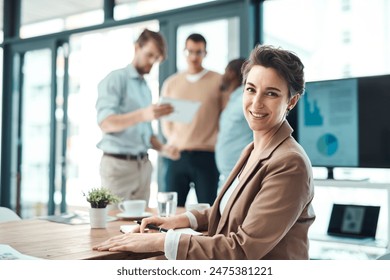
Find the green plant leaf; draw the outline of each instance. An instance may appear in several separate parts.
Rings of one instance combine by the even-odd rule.
[[[107,188],[102,187],[100,188],[94,188],[90,189],[86,195],[84,192],[84,196],[86,196],[86,200],[90,203],[92,208],[104,208],[109,204],[116,203],[120,201],[121,199],[117,196],[111,193],[111,191]]]

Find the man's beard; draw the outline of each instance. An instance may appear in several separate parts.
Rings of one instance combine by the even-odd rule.
[[[138,66],[135,66],[136,69],[139,74],[142,75],[149,74],[151,70],[152,67],[146,66],[142,67]]]

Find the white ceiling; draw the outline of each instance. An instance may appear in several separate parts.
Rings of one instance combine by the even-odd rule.
[[[61,18],[72,15],[90,11],[104,8],[103,7],[103,0],[22,0],[22,24],[27,24],[55,18]],[[1,30],[3,27],[3,12],[0,12],[0,24]],[[0,3],[1,7],[1,11],[3,11],[3,0]]]
[[[72,15],[82,14],[81,13],[103,9],[104,0],[21,0],[22,6],[21,24],[24,25],[59,18],[65,18]],[[148,2],[155,6],[163,3],[162,0],[115,0],[116,5],[132,3]],[[3,6],[4,0],[0,0],[0,30],[3,30]],[[187,0],[170,0],[169,4],[174,8],[184,6],[181,4],[177,4]],[[192,0],[186,3],[190,5],[216,0]],[[165,5],[168,3],[167,0],[165,0]]]

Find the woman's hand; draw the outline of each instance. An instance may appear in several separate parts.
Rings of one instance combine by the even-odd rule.
[[[190,226],[189,220],[185,214],[182,214],[171,217],[161,217],[155,216],[143,219],[140,226],[135,227],[132,232],[116,236],[109,239],[93,247],[94,250],[103,251],[120,251],[143,252],[151,252],[164,251],[165,233],[157,233],[149,234],[156,231],[147,229],[147,224],[153,224],[159,227],[170,229],[181,228]]]
[[[125,234],[119,235],[111,238],[93,247],[94,250],[103,251],[120,251],[143,252],[153,252],[164,251],[165,233],[148,234],[146,233],[127,233]]]
[[[173,229],[189,227],[191,225],[190,224],[189,220],[185,214],[180,214],[182,215],[177,215],[170,217],[161,217],[155,216],[147,218],[142,219],[142,221],[140,227],[140,231],[141,233],[145,232],[146,226],[149,224],[153,224],[159,227],[167,229]]]
[[[155,216],[147,218],[142,219],[141,224],[140,226],[136,227],[132,230],[133,233],[158,232],[155,230],[151,230],[147,228],[147,224],[152,224],[159,227],[167,229],[172,229],[189,227],[190,223],[186,215],[184,214],[180,214],[182,215],[178,215],[170,217],[163,217]]]

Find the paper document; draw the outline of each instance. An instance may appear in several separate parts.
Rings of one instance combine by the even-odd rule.
[[[120,231],[123,233],[127,233],[132,232],[136,227],[137,229],[138,225],[121,225],[120,227]]]
[[[16,250],[10,246],[5,244],[0,244],[0,260],[30,260],[41,259],[39,258],[23,254]]]
[[[68,224],[73,225],[77,225],[86,224],[90,223],[89,213],[84,211],[76,211],[72,213],[65,213],[58,215],[41,216],[39,219],[47,220],[53,222]],[[117,220],[117,218],[109,216],[106,217],[107,222],[109,222]]]
[[[173,231],[185,234],[198,235],[202,235],[202,233],[191,229],[192,228],[179,228],[181,229],[176,229]],[[120,231],[124,233],[128,233],[133,231],[138,225],[121,225],[120,227]]]
[[[201,104],[201,102],[197,101],[192,101],[181,99],[177,99],[165,97],[162,97],[160,101],[161,104],[169,103],[173,106],[174,110],[170,115],[165,116],[160,119],[163,119],[169,121],[186,123],[190,123],[198,110]]]

